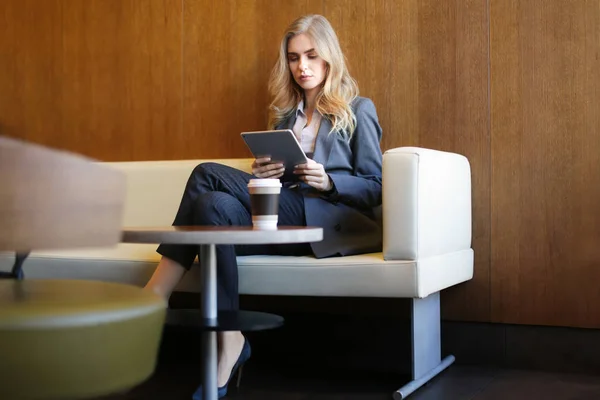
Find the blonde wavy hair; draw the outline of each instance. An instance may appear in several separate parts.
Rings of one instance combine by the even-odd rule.
[[[315,50],[320,57],[325,60],[327,67],[326,77],[316,98],[316,107],[317,111],[332,122],[332,132],[340,130],[346,132],[351,136],[356,127],[356,118],[349,104],[359,95],[358,86],[356,82],[350,75],[336,34],[328,20],[320,15],[306,15],[295,20],[287,29],[281,43],[278,59],[271,73],[269,81],[269,91],[273,99],[269,107],[269,128],[273,129],[291,116],[304,95],[303,89],[296,83],[288,65],[287,47],[290,39],[299,34],[304,33],[310,38],[315,46]]]

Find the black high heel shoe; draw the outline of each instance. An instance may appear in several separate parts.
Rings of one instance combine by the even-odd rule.
[[[251,354],[251,348],[248,340],[244,337],[244,344],[241,353],[233,367],[230,376],[228,380],[224,386],[218,388],[218,399],[226,396],[229,384],[237,372],[236,388],[239,388],[241,380],[242,372],[244,363],[250,358]],[[192,400],[203,400],[203,395],[202,390],[203,388],[201,384],[197,389],[193,395]]]

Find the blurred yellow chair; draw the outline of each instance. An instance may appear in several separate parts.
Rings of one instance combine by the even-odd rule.
[[[28,280],[26,276],[26,255],[33,250],[79,248],[116,245],[120,239],[121,218],[125,193],[125,176],[121,173],[79,156],[0,136],[0,250],[17,253],[12,271],[2,271],[0,282],[0,399],[75,399],[92,398],[124,391],[146,380],[154,372],[167,305],[164,300],[135,286],[95,281],[69,280]]]

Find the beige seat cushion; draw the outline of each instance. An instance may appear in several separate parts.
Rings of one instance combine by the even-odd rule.
[[[392,260],[384,261],[382,253],[320,259],[312,257],[250,256],[238,257],[240,294],[320,296],[367,297],[425,297],[457,282],[461,282],[472,278],[473,253],[472,248],[447,254],[412,260]],[[25,277],[48,278],[52,277],[63,278],[90,279],[129,283],[142,286],[148,281],[161,256],[155,251],[158,245],[120,244],[114,248],[53,252],[35,252],[25,263]],[[195,292],[200,288],[200,268],[192,268],[178,286],[177,290]],[[12,262],[12,255],[0,255],[0,269],[7,270]]]

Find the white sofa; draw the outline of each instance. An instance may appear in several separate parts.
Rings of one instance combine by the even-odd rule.
[[[441,360],[439,292],[448,287],[471,279],[473,275],[473,251],[471,247],[471,187],[470,168],[467,158],[457,154],[413,147],[404,147],[385,151],[383,166],[383,252],[353,256],[318,259],[310,257],[270,256],[239,256],[239,286],[241,294],[402,298],[412,298],[412,350],[413,380],[393,394],[395,399],[404,398],[452,363],[453,355]],[[189,174],[196,165],[204,161],[216,161],[248,171],[252,159],[157,161],[103,163],[123,171],[127,177],[127,195],[122,226],[158,226],[171,225]],[[155,245],[121,244],[114,248],[51,252],[33,252],[24,267],[26,278],[41,278],[58,277],[114,281],[144,285],[159,260]],[[199,268],[192,268],[179,285],[178,290],[195,292],[199,287]],[[10,270],[13,255],[0,254],[0,270]]]

